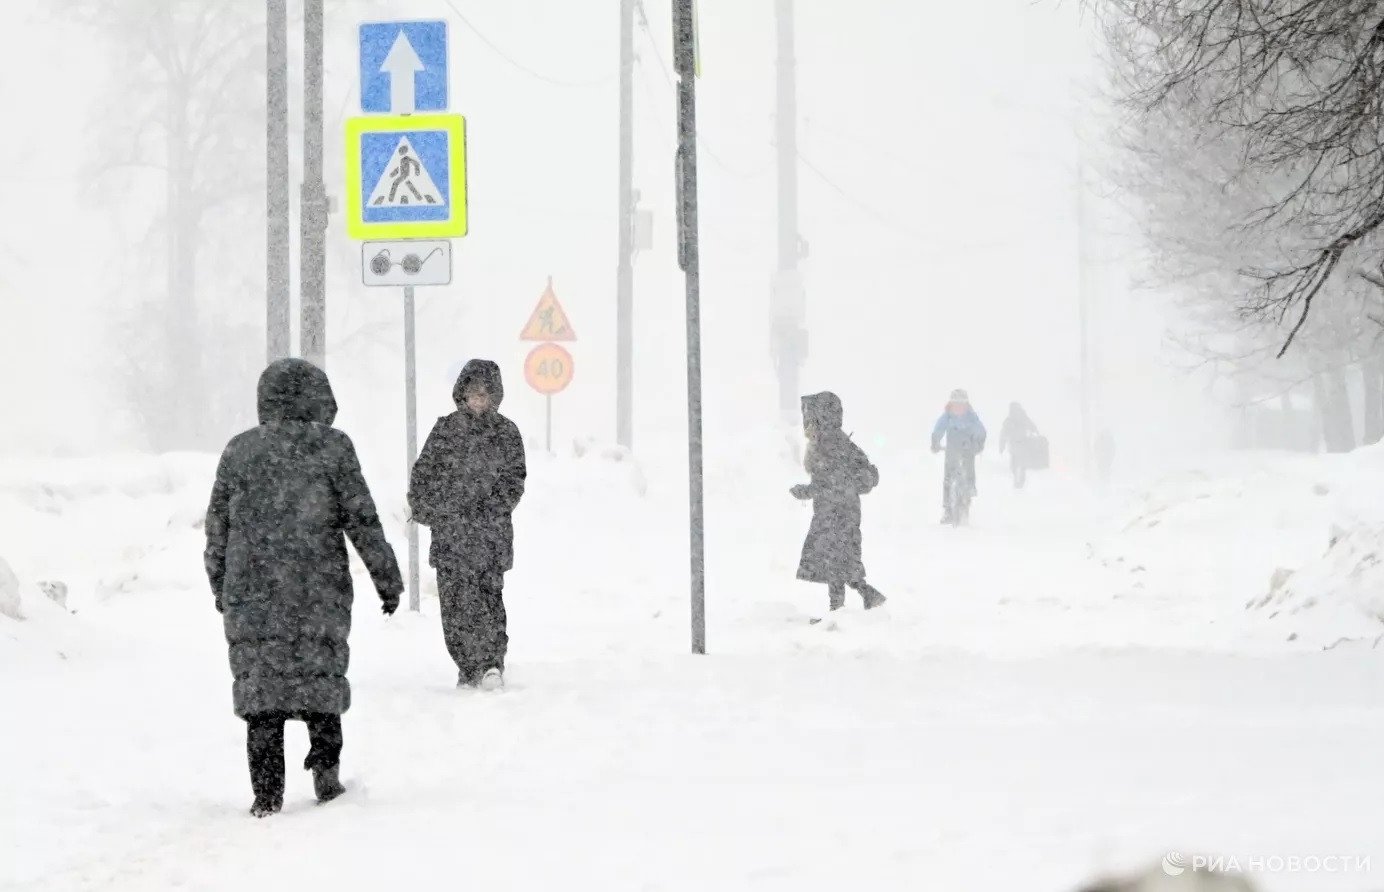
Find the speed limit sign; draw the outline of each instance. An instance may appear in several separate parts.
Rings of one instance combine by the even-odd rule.
[[[571,355],[566,349],[556,343],[544,343],[533,349],[529,354],[525,362],[525,377],[530,386],[541,395],[551,396],[563,391],[571,384],[574,373],[574,367]]]

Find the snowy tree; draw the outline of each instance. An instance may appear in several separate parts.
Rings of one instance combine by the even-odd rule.
[[[1329,283],[1346,271],[1384,222],[1384,25],[1384,2],[1375,0],[1101,0],[1100,7],[1121,76],[1120,89],[1134,107],[1149,115],[1168,108],[1184,107],[1203,141],[1233,139],[1241,154],[1239,165],[1243,175],[1264,192],[1265,202],[1242,213],[1237,222],[1246,234],[1271,239],[1277,256],[1262,265],[1243,268],[1235,292],[1238,308],[1248,316],[1293,321],[1278,351],[1284,353],[1304,328],[1315,302]]]
[[[246,358],[258,362],[262,338],[243,309],[244,297],[262,290],[264,159],[264,18],[262,3],[202,3],[197,0],[129,0],[119,3],[67,0],[56,12],[84,24],[106,43],[111,59],[103,117],[93,123],[89,179],[92,187],[111,209],[122,232],[144,233],[120,277],[134,293],[123,296],[135,306],[114,330],[124,368],[118,369],[152,446],[158,449],[205,447],[224,434],[224,417],[238,401],[227,388],[244,384]],[[129,283],[162,282],[149,290]]]
[[[1232,377],[1244,399],[1262,399],[1310,385],[1328,449],[1341,452],[1357,445],[1346,372],[1359,368],[1366,402],[1366,439],[1372,443],[1384,435],[1384,361],[1377,324],[1381,292],[1349,272],[1350,253],[1366,257],[1375,241],[1373,228],[1349,223],[1351,213],[1369,217],[1367,195],[1355,186],[1363,171],[1351,154],[1364,136],[1337,129],[1332,138],[1320,134],[1314,149],[1290,153],[1287,147],[1328,125],[1305,106],[1301,86],[1290,71],[1254,78],[1251,71],[1264,61],[1235,55],[1265,41],[1285,41],[1296,35],[1230,27],[1199,5],[1115,1],[1104,21],[1116,96],[1127,103],[1115,178],[1136,198],[1135,212],[1148,253],[1150,282],[1182,295],[1183,343],[1193,355]],[[1207,56],[1211,45],[1240,60],[1237,66]],[[1350,78],[1327,65],[1336,87]],[[1342,110],[1343,127],[1359,123]],[[1282,118],[1303,117],[1292,130]],[[1283,361],[1289,343],[1297,348]]]

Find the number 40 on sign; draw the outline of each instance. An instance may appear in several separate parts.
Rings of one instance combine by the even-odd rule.
[[[546,343],[538,346],[531,351],[525,363],[525,376],[530,386],[541,395],[551,396],[561,392],[570,385],[574,375],[574,367],[571,355],[566,349],[556,343]]]

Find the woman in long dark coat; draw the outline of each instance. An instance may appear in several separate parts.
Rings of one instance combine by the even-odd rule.
[[[312,747],[304,767],[313,771],[317,799],[325,802],[345,792],[338,779],[342,738],[340,717],[351,704],[347,676],[353,588],[346,543],[348,537],[365,562],[387,615],[396,611],[403,585],[396,559],[386,539],[351,440],[332,426],[337,408],[326,374],[308,362],[291,358],[272,363],[261,376],[258,389],[259,425],[232,439],[221,457],[207,515],[205,565],[228,642],[235,714],[247,721],[247,749],[255,800],[251,812],[260,818],[281,810],[284,790],[284,722],[292,718],[307,722]]]
[[[813,517],[804,545],[797,575],[800,580],[828,585],[830,610],[844,607],[845,590],[848,585],[861,593],[866,610],[884,604],[886,598],[866,582],[866,574],[862,558],[861,495],[869,493],[879,482],[878,471],[865,454],[842,429],[843,411],[841,400],[831,392],[802,397],[804,428],[808,443],[804,464],[812,482],[792,488],[795,498],[813,501]]]

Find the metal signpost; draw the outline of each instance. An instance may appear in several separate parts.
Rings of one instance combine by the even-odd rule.
[[[696,42],[695,0],[673,0],[673,27],[675,70],[678,77],[678,136],[676,162],[676,176],[680,265],[685,274],[686,300],[689,457],[689,494],[692,652],[696,654],[705,654],[705,565],[701,345],[697,170],[697,146],[695,80],[699,69]]]
[[[347,120],[345,153],[347,230],[351,238],[362,240],[362,280],[366,286],[404,287],[406,442],[409,475],[417,456],[415,286],[450,285],[452,274],[451,238],[467,235],[465,118],[444,113],[448,106],[448,33],[445,21],[366,22],[359,27],[360,94],[363,116]],[[408,520],[409,606],[414,612],[420,610],[419,545],[417,524]]]
[[[520,335],[520,341],[542,342],[530,352],[525,362],[525,377],[530,386],[545,398],[546,433],[545,446],[547,452],[552,453],[552,397],[570,385],[574,375],[574,362],[570,353],[557,342],[575,342],[577,338],[573,326],[558,300],[550,277],[537,305]]]
[[[561,345],[554,343],[544,343],[534,348],[525,360],[525,379],[533,389],[545,397],[545,450],[552,454],[553,425],[552,420],[552,398],[570,385],[574,375],[574,361],[570,353]]]

